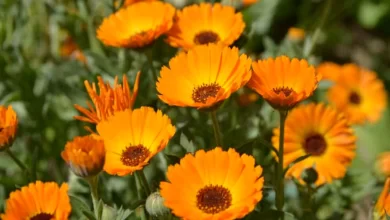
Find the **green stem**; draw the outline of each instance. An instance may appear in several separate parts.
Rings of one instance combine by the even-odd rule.
[[[308,220],[315,218],[313,210],[312,209],[313,201],[312,197],[313,199],[314,190],[310,184],[307,184],[307,191],[304,196],[306,198],[303,205],[303,218],[301,219]]]
[[[281,110],[279,111],[280,119],[280,128],[279,143],[278,158],[279,160],[277,166],[277,173],[278,179],[277,183],[276,196],[276,204],[277,210],[282,211],[283,211],[284,201],[284,166],[283,168],[284,160],[284,155],[283,157],[284,151],[284,140],[285,122],[287,115],[287,111]]]
[[[99,201],[98,190],[98,176],[92,176],[85,179],[88,181],[90,188],[93,205],[93,208],[95,215],[96,218],[99,219],[98,206]]]
[[[136,172],[137,177],[139,180],[142,186],[143,187],[147,197],[148,196],[152,193],[150,192],[152,192],[150,187],[148,183],[145,175],[143,171],[144,170],[140,170]]]
[[[30,176],[30,173],[28,169],[16,156],[16,155],[13,154],[9,147],[7,147],[5,151],[6,151],[6,152],[14,161],[20,168],[22,171],[26,173]]]
[[[147,58],[150,70],[151,70],[153,76],[153,80],[154,79],[156,83],[158,79],[158,74],[155,69],[153,65],[153,57],[154,45],[155,45],[153,42],[153,45],[149,46],[150,47],[146,49],[145,54]]]
[[[222,142],[220,129],[217,117],[216,110],[212,110],[210,114],[211,114],[212,123],[213,123],[214,136],[216,144],[216,146],[218,146],[222,147],[223,143]]]

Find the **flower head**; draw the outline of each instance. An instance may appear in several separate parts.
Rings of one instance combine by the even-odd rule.
[[[390,213],[390,195],[389,191],[390,187],[390,178],[387,178],[383,189],[379,197],[375,206],[375,212],[377,213],[381,220],[383,219],[384,220],[385,215],[389,215]]]
[[[108,174],[123,176],[132,173],[137,170],[141,170],[149,161],[154,155],[163,150],[176,131],[175,127],[171,123],[170,119],[160,111],[155,112],[151,107],[140,107],[142,108],[133,110],[129,109],[116,113],[105,121],[101,122],[97,125],[97,130],[99,134],[104,140],[106,152],[106,161],[104,169]]]
[[[390,177],[390,152],[383,152],[385,153],[381,153],[377,158],[376,163],[376,167],[380,174],[384,174],[382,175]]]
[[[375,122],[379,120],[387,105],[387,95],[382,81],[378,79],[375,72],[362,68],[354,64],[343,65],[342,71],[335,83],[335,85],[330,88],[328,92],[328,101],[341,111],[345,112],[351,124],[361,124],[367,122]]]
[[[79,176],[84,177],[94,176],[98,174],[103,168],[105,160],[105,155],[104,142],[97,135],[81,136],[76,137],[71,141],[67,143],[64,150],[61,154],[62,157],[70,167],[75,174]]]
[[[6,202],[6,206],[5,213],[0,216],[1,220],[31,219],[30,220],[46,219],[67,220],[71,211],[71,207],[69,197],[67,193],[68,189],[68,185],[64,183],[59,187],[57,183],[53,182],[48,182],[44,183],[40,181],[37,181],[11,193],[9,198]]]
[[[272,106],[277,109],[289,109],[295,106],[296,104],[312,95],[317,86],[321,76],[315,73],[314,67],[310,66],[306,60],[299,60],[295,58],[291,59],[285,56],[280,56],[275,59],[270,58],[252,63],[253,71],[252,77],[248,84],[248,86],[255,90],[258,93]]]
[[[321,63],[316,69],[318,73],[322,75],[322,80],[325,80],[336,81],[341,74],[341,72],[346,71],[348,68],[348,66],[341,66],[335,63],[331,62],[323,62],[325,63]]]
[[[238,48],[230,48],[225,46],[213,44],[197,46],[188,52],[182,52],[178,55],[170,60],[169,67],[164,66],[159,74],[161,74],[156,84],[158,93],[160,93],[159,98],[167,104],[176,106],[202,108],[208,108],[213,106],[228,98],[234,92],[246,84],[250,78],[251,74],[250,68],[252,60],[245,55],[240,56]]]
[[[12,107],[13,106],[3,107],[5,106],[0,106],[0,150],[2,150],[12,145],[13,141],[14,141],[18,126],[18,121],[17,116],[15,112]]]
[[[189,154],[182,158],[179,164],[169,167],[167,173],[168,182],[160,182],[161,196],[165,199],[165,205],[171,209],[176,216],[185,219],[235,219],[242,218],[254,209],[255,205],[262,199],[262,191],[264,179],[261,175],[263,169],[259,166],[255,166],[255,161],[253,157],[245,154],[241,156],[233,149],[224,152],[219,146],[214,149],[206,152],[203,150],[196,151],[195,155]]]
[[[234,8],[230,6],[223,6],[218,3],[214,4],[206,3],[200,3],[202,4],[187,6],[182,10],[177,12],[176,20],[171,30],[169,31],[167,40],[170,45],[174,47],[181,47],[187,50],[192,48],[197,45],[201,45],[211,43],[220,43],[227,46],[231,45],[234,41],[238,39],[244,30],[245,26],[241,13],[236,13]]]
[[[172,26],[175,9],[172,5],[159,1],[144,1],[136,4],[132,4],[127,7],[121,9],[104,20],[97,31],[97,36],[106,46],[133,48],[138,48],[143,47],[151,43],[160,36],[169,30]]]
[[[295,41],[302,41],[305,37],[305,30],[300,28],[292,27],[288,29],[288,31],[287,35],[288,39]]]
[[[356,142],[356,138],[346,119],[343,114],[330,107],[327,107],[323,104],[313,104],[299,106],[291,111],[288,116],[285,123],[284,158],[284,162],[283,166],[286,167],[295,160],[300,157],[309,154],[312,156],[292,166],[288,171],[286,177],[294,177],[302,182],[302,173],[308,168],[312,167],[317,171],[318,177],[315,182],[316,186],[332,182],[332,180],[344,177],[348,166],[355,155]],[[275,128],[272,140],[275,147],[279,150],[279,128]]]
[[[94,106],[89,102],[87,102],[89,109],[84,108],[76,104],[74,105],[76,109],[86,116],[74,116],[75,119],[87,122],[96,124],[103,120],[105,120],[116,112],[118,111],[122,111],[126,109],[130,109],[133,107],[136,97],[138,93],[138,88],[140,72],[138,72],[135,81],[132,95],[128,84],[127,77],[123,74],[123,80],[122,85],[118,83],[118,77],[115,77],[114,87],[112,89],[109,83],[105,83],[101,77],[98,77],[99,95],[95,84],[93,82],[91,86],[88,81],[84,82],[85,86]]]

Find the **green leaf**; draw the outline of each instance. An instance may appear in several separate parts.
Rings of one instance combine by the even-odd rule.
[[[256,143],[256,139],[252,139],[254,140],[249,140],[249,141],[235,148],[238,153],[243,154],[252,155],[253,153],[253,149]]]
[[[116,216],[115,220],[125,220],[130,216],[133,211],[132,211],[128,209],[123,209],[121,206],[120,209],[116,211]]]
[[[102,220],[103,208],[104,204],[102,200],[99,200],[97,207],[97,216],[98,214],[97,218],[98,220]]]
[[[184,133],[181,133],[180,138],[180,144],[187,152],[188,153],[193,153],[197,150],[196,149],[192,141],[190,141]]]
[[[167,159],[168,163],[171,165],[179,163],[181,158],[179,156],[170,154],[164,154],[164,155]]]
[[[82,211],[82,213],[87,219],[92,220],[96,220],[96,219],[93,213],[88,212],[86,211]]]
[[[284,169],[283,176],[285,176],[286,172],[287,174],[288,169],[292,167],[294,165],[306,159],[312,155],[308,154],[306,155],[302,155],[304,156],[299,157],[292,162]]]
[[[145,200],[137,200],[130,203],[130,209],[133,210],[134,210],[141,205],[145,204]]]
[[[90,215],[94,216],[94,215],[89,206],[84,201],[77,197],[72,195],[70,195],[70,202],[72,207],[72,211],[77,215],[81,217],[82,216],[84,215],[90,219],[89,217]],[[93,219],[95,219],[94,217]]]
[[[270,143],[264,140],[260,139],[258,139],[257,142],[259,142],[261,146],[264,146],[268,148],[275,153],[278,154],[278,150]]]

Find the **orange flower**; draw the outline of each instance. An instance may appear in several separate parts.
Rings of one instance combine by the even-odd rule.
[[[19,220],[26,219],[35,220],[44,219],[67,220],[71,211],[71,207],[69,197],[67,193],[68,189],[68,185],[64,182],[60,188],[56,182],[50,182],[44,183],[40,181],[37,181],[11,193],[9,198],[6,202],[5,214],[2,214],[0,219],[5,220]]]
[[[250,67],[252,60],[245,55],[239,55],[239,51],[237,47],[230,48],[226,46],[213,44],[197,46],[187,52],[182,52],[178,55],[170,60],[169,64],[169,68],[164,66],[161,70],[160,75],[156,84],[160,99],[167,104],[184,107],[209,108],[217,105],[229,97],[233,93],[245,85],[250,78],[251,74]]]
[[[81,177],[88,177],[97,175],[103,168],[105,160],[105,155],[104,144],[103,140],[96,135],[88,135],[90,136],[76,137],[71,141],[67,143],[64,150],[61,154],[62,157],[70,167],[75,174]]]
[[[330,88],[327,95],[330,103],[332,104],[341,111],[345,112],[351,124],[361,124],[367,121],[371,122],[375,122],[379,120],[387,105],[387,95],[382,81],[378,79],[375,72],[362,68],[354,64],[343,65],[342,71],[334,86]]]
[[[312,167],[318,172],[318,177],[315,183],[318,186],[325,183],[329,183],[336,179],[344,177],[348,167],[355,155],[356,142],[356,138],[352,130],[349,126],[346,119],[343,114],[330,107],[327,107],[323,104],[316,104],[312,103],[307,105],[298,106],[290,112],[286,120],[285,125],[284,154],[284,166],[285,168],[296,159],[307,154],[312,154],[308,158],[292,166],[287,172],[286,177],[293,177],[297,179],[302,183],[302,173],[308,168]],[[280,130],[278,128],[274,130],[274,134],[272,141],[275,148],[279,149],[279,140]]]
[[[258,94],[253,92],[248,92],[250,93],[244,93],[240,94],[237,100],[239,105],[244,107],[249,105],[255,102],[260,98]]]
[[[383,152],[385,153],[381,153],[377,158],[376,163],[376,167],[379,172],[384,175],[390,177],[390,152]]]
[[[386,219],[386,215],[390,215],[390,198],[389,194],[390,184],[390,178],[387,178],[382,192],[381,191],[380,197],[379,197],[375,207],[376,214],[377,214],[380,220],[384,220]]]
[[[158,1],[156,0],[125,0],[124,4],[122,5],[127,6],[140,2],[147,1]]]
[[[288,29],[288,31],[287,35],[290,40],[297,41],[302,41],[305,37],[305,30],[300,28],[292,27]]]
[[[212,5],[209,3],[200,3],[202,4],[187,6],[182,10],[177,12],[176,19],[167,39],[169,44],[174,47],[181,47],[187,50],[192,48],[197,45],[212,43],[220,43],[227,46],[231,45],[234,41],[238,39],[244,30],[245,26],[241,13],[235,13],[235,9],[230,6],[223,6],[218,3]]]
[[[331,62],[323,62],[316,69],[318,73],[322,75],[323,78],[321,79],[326,80],[336,81],[342,73],[342,72],[347,71],[348,71],[348,65],[346,66],[341,66],[335,63]]]
[[[160,182],[161,196],[165,199],[165,205],[172,210],[175,215],[183,219],[193,220],[198,219],[216,219],[225,220],[240,219],[252,211],[256,205],[262,198],[262,191],[264,179],[261,175],[263,169],[259,166],[255,166],[255,159],[251,156],[244,154],[241,156],[232,148],[227,151],[223,151],[219,146],[214,149],[206,152],[203,150],[196,151],[195,155],[188,154],[180,160],[180,164],[168,167],[167,176],[169,182]]]
[[[149,160],[160,151],[163,150],[176,131],[175,127],[171,124],[171,120],[160,111],[155,112],[151,107],[141,107],[140,109],[130,110],[132,109],[127,109],[121,112],[117,112],[105,121],[101,122],[97,125],[97,130],[99,134],[104,140],[106,152],[106,161],[104,169],[109,174],[122,176],[133,173],[135,171],[143,169],[144,166],[148,164]]]
[[[261,60],[252,63],[253,71],[252,77],[248,84],[249,87],[253,89],[258,93],[272,106],[277,109],[289,109],[295,106],[296,104],[312,95],[317,86],[321,76],[315,73],[314,67],[310,66],[306,60],[299,60],[295,58],[291,59],[285,56],[280,56],[275,59],[269,58],[265,60]]]
[[[85,56],[78,46],[69,35],[64,42],[62,44],[60,48],[60,53],[62,57],[70,57],[79,61],[85,64],[86,62],[86,58]]]
[[[5,149],[6,148],[11,146],[13,142],[14,141],[18,126],[18,121],[17,116],[15,112],[12,107],[13,106],[8,106],[7,108],[3,106],[0,106],[0,151]]]
[[[74,105],[76,109],[86,116],[74,116],[75,119],[87,122],[96,124],[103,120],[105,120],[116,112],[131,108],[133,107],[136,98],[138,93],[138,86],[139,82],[140,72],[138,72],[135,81],[133,90],[133,94],[131,94],[126,75],[123,75],[123,85],[118,84],[118,77],[115,77],[114,87],[112,89],[108,83],[105,84],[101,77],[98,77],[98,86],[100,91],[98,95],[95,83],[93,82],[91,86],[88,81],[84,81],[85,86],[95,108],[94,108],[90,102],[87,103],[89,110],[80,106],[76,104]]]
[[[158,1],[144,1],[136,4],[132,4],[129,6],[121,9],[104,20],[97,31],[97,36],[106,46],[133,48],[138,48],[143,47],[151,43],[160,36],[169,30],[172,26],[175,9],[172,5]]]

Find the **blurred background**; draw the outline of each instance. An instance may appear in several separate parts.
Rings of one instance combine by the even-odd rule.
[[[13,105],[20,121],[18,135],[12,150],[23,161],[37,173],[38,180],[59,182],[69,181],[72,193],[88,203],[89,195],[87,184],[76,177],[70,172],[60,155],[67,141],[78,135],[85,135],[90,133],[83,128],[86,124],[72,119],[78,113],[72,105],[77,104],[84,106],[89,99],[84,87],[84,80],[96,83],[98,74],[111,83],[116,75],[127,74],[132,88],[136,72],[142,71],[139,94],[135,106],[150,106],[160,109],[171,117],[177,128],[177,133],[163,153],[154,158],[145,171],[155,189],[164,176],[167,165],[177,162],[184,153],[214,145],[211,123],[207,114],[191,109],[172,107],[163,104],[157,97],[153,76],[143,51],[109,48],[102,45],[94,35],[103,18],[117,10],[120,0],[0,0],[0,105]],[[316,43],[308,59],[314,66],[326,60],[342,64],[352,62],[376,71],[388,90],[390,86],[390,0],[353,0],[333,1],[327,9],[328,0],[260,0],[255,4],[240,8],[246,22],[245,32],[235,45],[255,59],[283,54],[293,57],[306,57],[315,31]],[[355,127],[358,138],[358,154],[344,179],[322,188],[318,193],[316,200],[317,218],[322,219],[367,219],[382,186],[383,177],[377,175],[374,164],[378,153],[390,150],[390,113],[387,109],[378,123]],[[270,141],[272,129],[277,125],[277,115],[262,99],[244,100],[240,96],[249,92],[244,89],[231,97],[221,108],[219,116],[225,143],[235,146],[240,152],[254,153],[257,163],[265,167],[265,176],[271,175],[269,150],[252,140],[258,136]],[[132,176],[121,178],[103,174],[101,179],[102,197],[106,203],[132,209],[137,207],[138,190],[133,190],[137,184]],[[4,202],[10,192],[26,184],[24,175],[7,155],[0,152],[0,212],[4,211]],[[157,71],[178,51],[165,44],[163,38],[154,43],[153,68]],[[297,198],[300,190],[293,184],[288,184],[287,195],[287,209],[293,213],[299,213]],[[298,27],[306,32],[306,39],[299,43],[287,39],[289,27]],[[258,210],[272,205],[273,191],[265,189],[265,198],[258,206]],[[195,2],[187,0],[169,0],[178,9]],[[328,85],[321,85],[314,98],[321,101],[323,90]],[[243,6],[239,0],[229,0],[222,3]],[[79,214],[76,208],[72,217],[78,219]],[[324,18],[325,10],[330,10],[328,16]],[[204,121],[211,125],[204,127]]]

